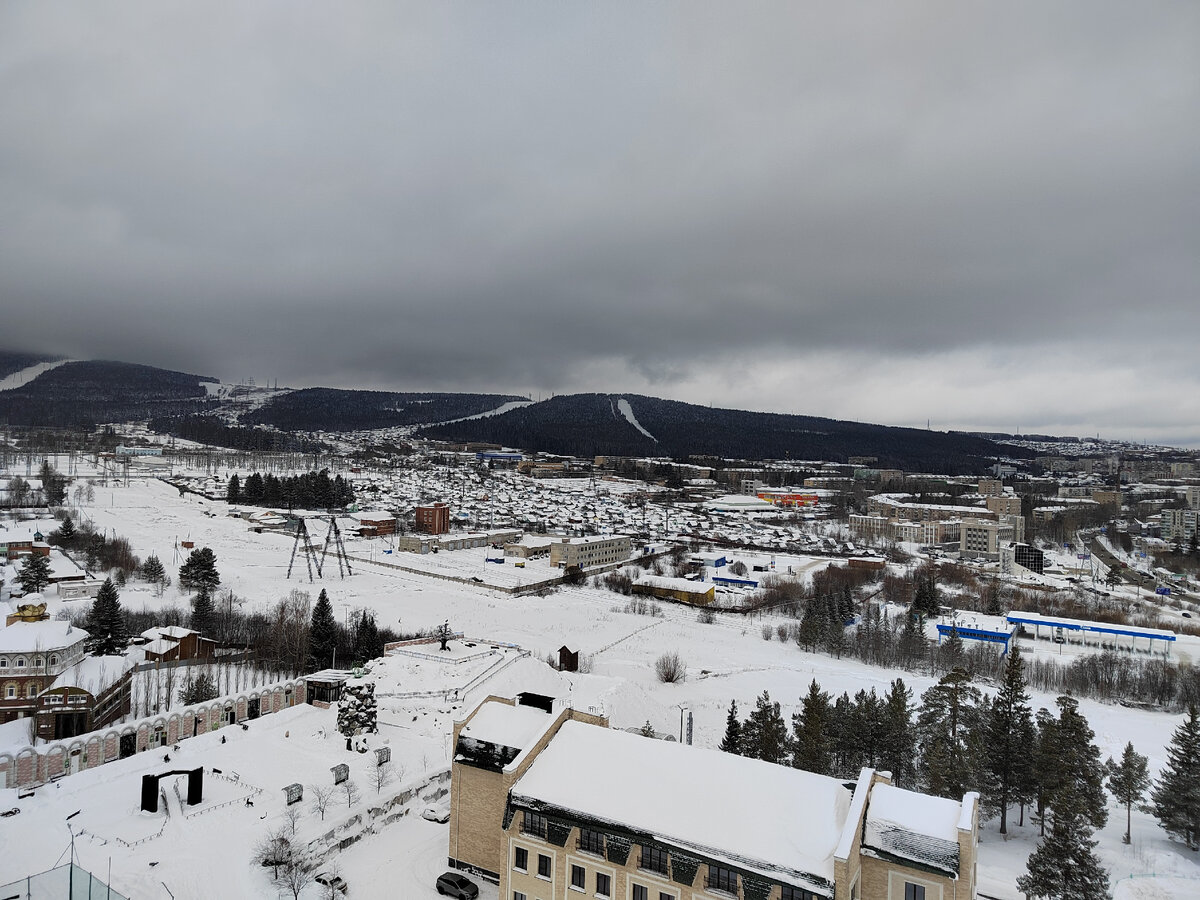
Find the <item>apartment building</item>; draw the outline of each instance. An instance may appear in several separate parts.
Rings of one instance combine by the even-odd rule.
[[[1004,491],[1003,480],[995,478],[986,478],[978,480],[978,493],[986,497],[998,497],[1002,495]]]
[[[500,900],[549,900],[578,895],[601,900],[913,900],[967,900],[974,897],[979,813],[976,793],[951,801],[893,787],[887,774],[864,768],[855,778],[839,779],[725,753],[608,729],[604,720],[551,706],[540,714],[517,703],[489,697],[455,732],[456,749],[452,773],[450,863],[498,881]],[[714,790],[737,800],[726,803],[714,798]]]
[[[960,522],[960,557],[982,557],[992,560],[999,560],[1001,548],[1021,538],[1014,534],[1014,526],[1012,522],[1004,522],[968,519]]]
[[[1172,540],[1189,541],[1196,532],[1198,519],[1200,512],[1194,509],[1164,509],[1161,514],[1162,530],[1163,539]]]
[[[986,501],[988,510],[998,516],[1007,515],[1016,516],[1020,516],[1022,504],[1020,497],[1005,495],[998,495],[996,496],[989,496]]]
[[[589,537],[564,539],[550,545],[550,564],[567,568],[578,567],[583,568],[620,562],[629,558],[632,548],[629,536],[610,536],[606,537]]]
[[[449,509],[446,503],[435,503],[428,506],[419,506],[414,509],[414,530],[425,533],[436,535],[443,534],[449,531]]]

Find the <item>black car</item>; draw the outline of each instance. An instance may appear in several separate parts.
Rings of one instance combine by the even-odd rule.
[[[465,876],[454,872],[445,872],[437,878],[436,885],[438,894],[457,898],[461,900],[475,900],[479,894],[479,888],[475,883]]]

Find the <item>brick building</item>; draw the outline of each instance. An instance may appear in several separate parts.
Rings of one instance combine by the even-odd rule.
[[[417,506],[414,511],[414,529],[421,532],[434,535],[443,534],[449,531],[449,509],[446,503],[435,503],[429,506]]]
[[[0,723],[33,715],[39,707],[37,697],[60,676],[85,658],[84,646],[90,634],[64,621],[15,621],[0,631]]]

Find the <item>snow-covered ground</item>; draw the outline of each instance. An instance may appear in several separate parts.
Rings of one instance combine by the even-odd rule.
[[[899,676],[919,695],[934,679],[804,652],[761,636],[761,625],[785,622],[767,615],[752,621],[724,613],[706,625],[688,608],[663,603],[661,619],[624,611],[627,598],[588,586],[569,587],[545,597],[521,596],[362,562],[349,578],[327,577],[318,584],[285,576],[293,539],[284,535],[248,532],[245,521],[225,516],[225,503],[186,495],[159,481],[132,479],[129,486],[96,487],[95,502],[84,509],[97,528],[125,536],[142,559],[155,552],[170,572],[182,562],[175,543],[184,539],[214,549],[224,588],[232,589],[247,607],[271,605],[294,588],[327,589],[339,618],[362,606],[375,609],[380,623],[410,631],[449,623],[470,638],[514,644],[529,651],[497,650],[459,665],[399,655],[374,666],[382,730],[372,742],[386,742],[409,784],[448,765],[451,722],[489,693],[508,695],[525,690],[570,697],[576,706],[601,710],[623,729],[650,722],[656,731],[678,734],[681,705],[694,711],[696,743],[713,748],[720,741],[730,700],[736,699],[744,716],[765,689],[790,718],[813,677],[834,694],[872,688],[881,693]],[[270,826],[282,823],[284,784],[326,783],[331,765],[349,762],[367,807],[378,797],[368,782],[374,754],[354,754],[333,733],[334,711],[302,707],[181,743],[171,765],[216,767],[264,790],[252,808],[236,804],[191,819],[173,812],[160,837],[128,849],[114,839],[135,840],[162,829],[164,819],[137,812],[140,775],[165,767],[160,755],[147,753],[64,779],[19,803],[15,791],[0,791],[0,808],[21,807],[21,815],[0,820],[0,883],[51,867],[67,845],[66,815],[83,810],[73,822],[95,836],[76,841],[83,866],[104,877],[111,854],[114,887],[136,896],[163,896],[164,883],[176,898],[274,896],[265,873],[248,862],[252,846]],[[414,812],[340,854],[339,869],[356,897],[434,897],[433,880],[445,865],[447,827],[423,821]],[[1147,814],[1134,812],[1134,844],[1121,845],[1124,813],[1112,804],[1110,825],[1100,833],[1100,852],[1114,879],[1159,872],[1159,877],[1128,879],[1117,883],[1117,898],[1194,897],[1199,890],[1200,862],[1167,838]],[[1128,740],[1147,756],[1155,773],[1165,764],[1165,745],[1182,717],[1081,700],[1103,756],[1118,756]],[[1001,840],[993,822],[985,831],[979,857],[980,890],[990,896],[1016,899],[1015,881],[1038,837],[1030,823]],[[531,579],[536,571],[484,563],[481,549],[438,554],[436,564],[465,572],[502,571]],[[162,596],[133,581],[122,592],[123,605],[151,609],[188,602],[173,586]],[[564,644],[593,657],[590,674],[559,674],[540,661]],[[688,665],[687,680],[663,685],[654,676],[653,661],[667,649],[678,651]],[[506,656],[515,659],[466,697],[448,703],[445,698]],[[309,838],[330,829],[307,811],[297,833]],[[380,542],[349,542],[351,553],[382,556]],[[776,562],[810,572],[820,561],[795,555]],[[48,591],[50,610],[87,601],[62,601]],[[1035,693],[1034,705],[1053,707],[1053,696]],[[403,560],[432,564],[432,558],[396,553]],[[217,780],[212,797],[225,797],[227,783]],[[439,696],[400,697],[430,690]],[[317,898],[315,884],[303,896]]]

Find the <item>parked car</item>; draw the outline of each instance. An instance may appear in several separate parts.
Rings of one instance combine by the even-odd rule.
[[[465,876],[455,872],[445,872],[437,878],[436,889],[440,895],[453,897],[459,900],[476,900],[479,894],[479,888],[473,881]]]
[[[318,883],[325,887],[330,888],[342,893],[346,893],[347,889],[346,882],[338,875],[326,872],[321,872],[316,875],[314,880]]]
[[[449,822],[450,814],[448,809],[439,809],[438,807],[430,806],[424,809],[421,814],[422,818],[435,823],[444,824]]]

